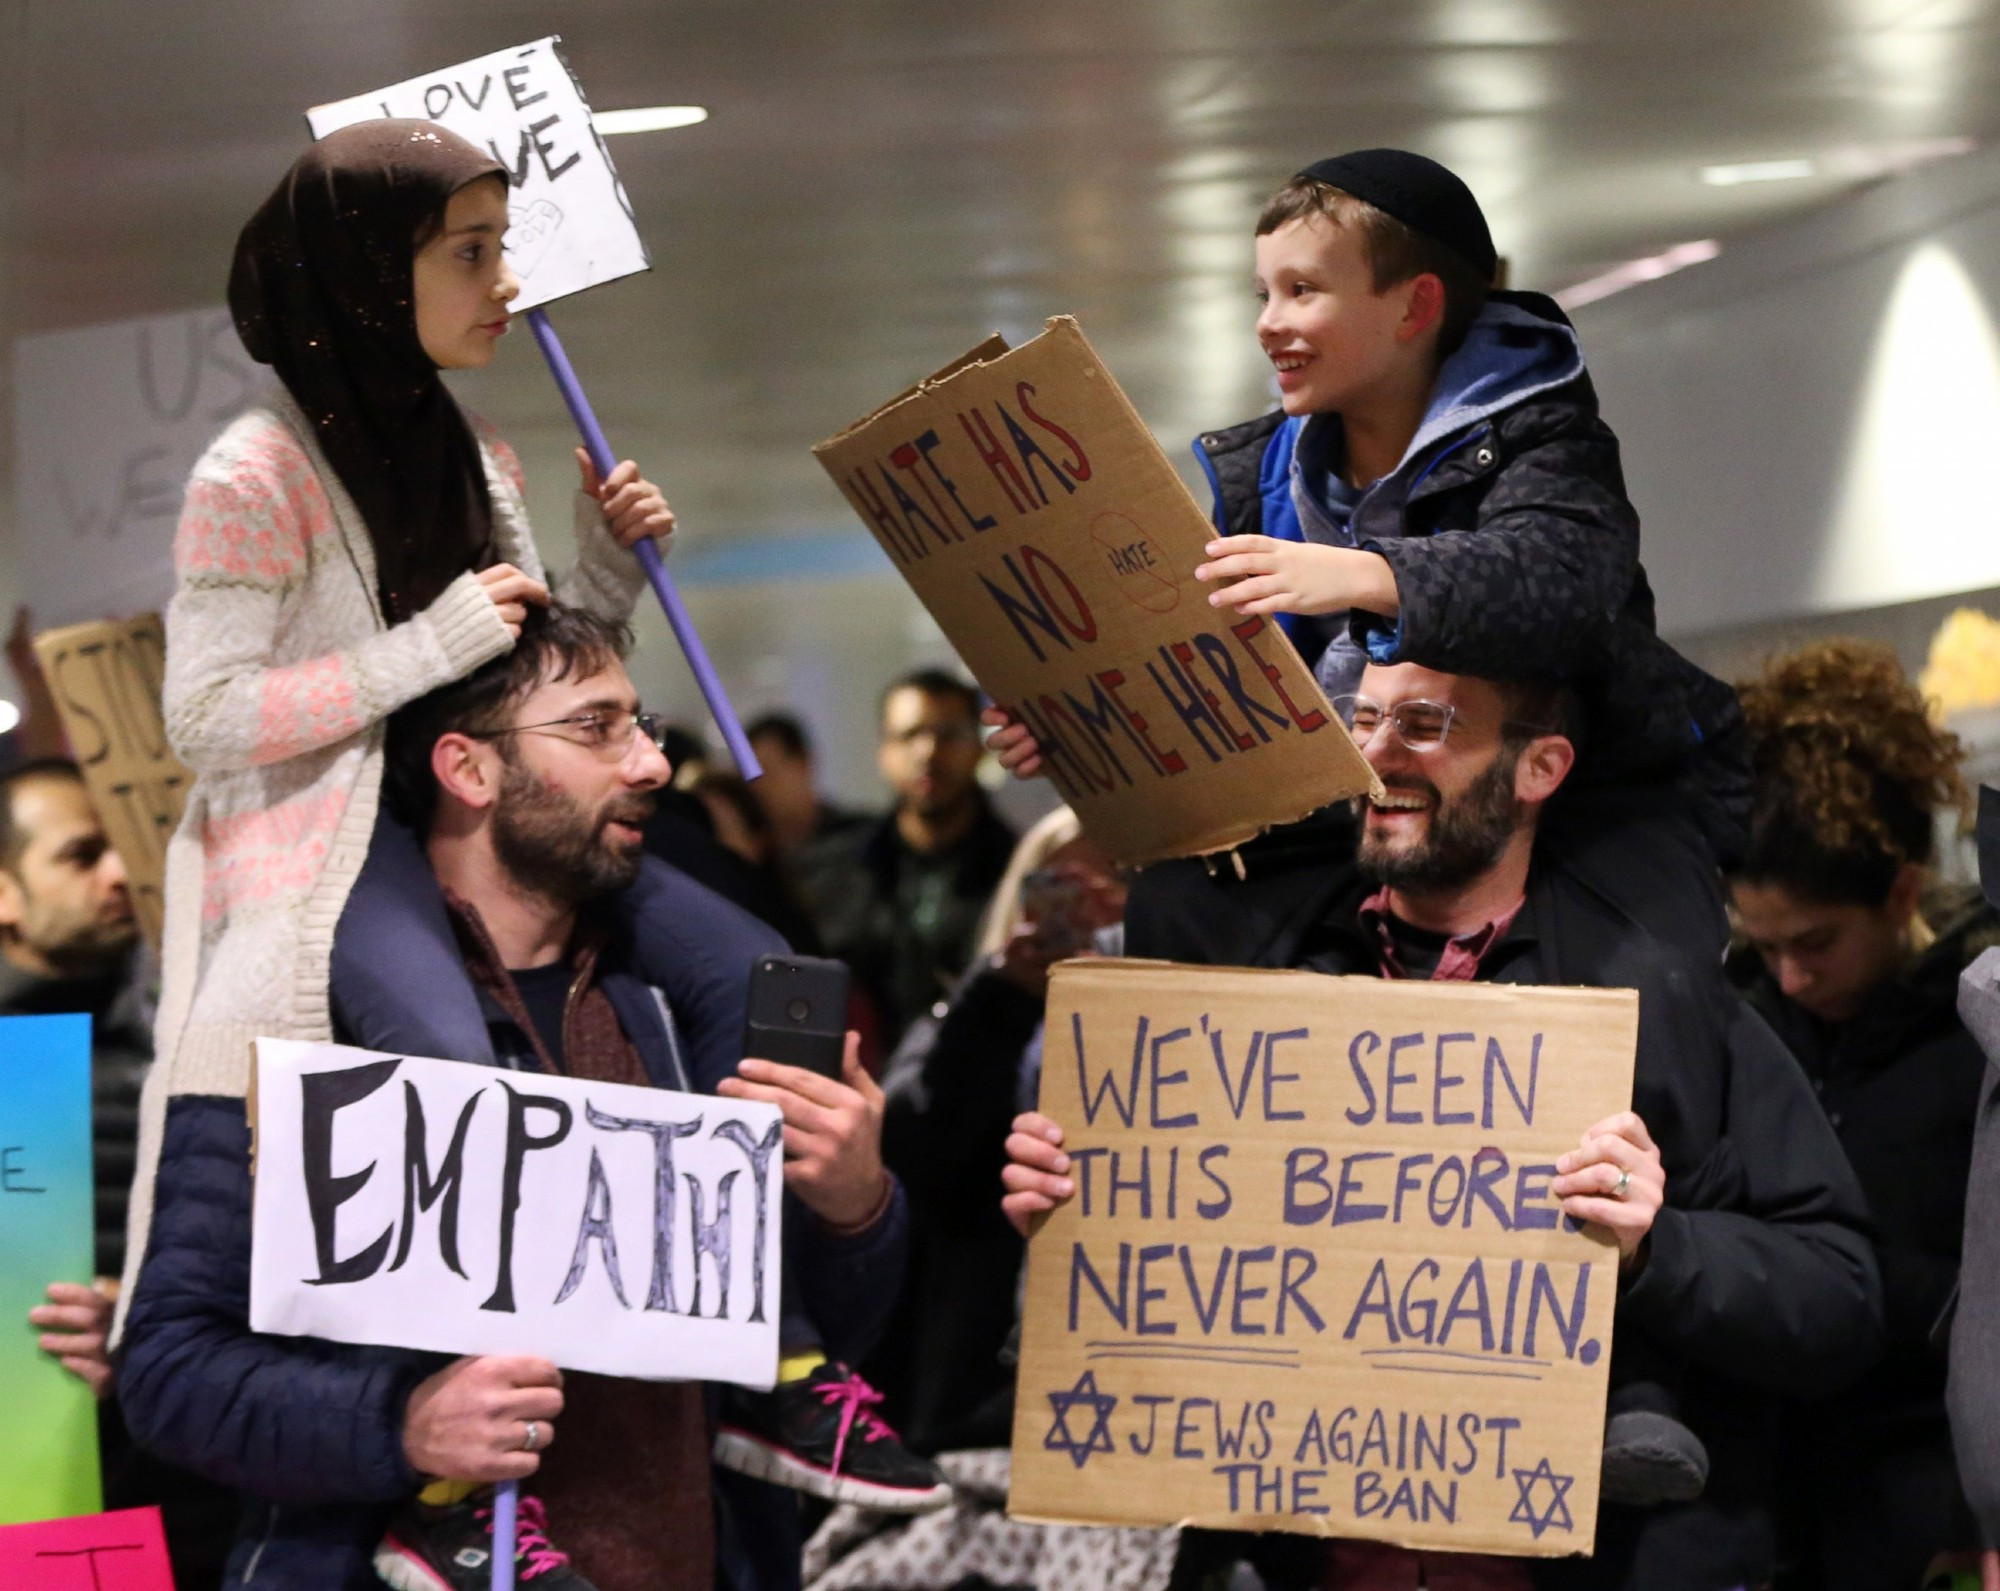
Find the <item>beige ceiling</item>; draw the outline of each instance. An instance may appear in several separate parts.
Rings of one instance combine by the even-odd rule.
[[[1696,181],[1701,164],[2000,131],[2000,7],[1991,0],[1026,0],[812,0],[521,4],[514,0],[0,0],[0,333],[65,327],[218,301],[234,232],[304,141],[301,108],[557,30],[596,106],[699,102],[713,112],[707,125],[611,143],[656,261],[652,272],[555,309],[614,439],[660,474],[705,538],[833,531],[845,518],[806,447],[993,329],[1023,337],[1050,313],[1075,312],[1163,439],[1263,408],[1268,378],[1249,335],[1248,229],[1260,197],[1305,160],[1358,144],[1402,143],[1453,163],[1484,198],[1518,285],[1559,287],[1617,259],[1691,237],[1729,236],[1829,197],[1825,180],[1717,190]],[[525,339],[475,386],[474,401],[527,447],[551,448],[563,419]]]

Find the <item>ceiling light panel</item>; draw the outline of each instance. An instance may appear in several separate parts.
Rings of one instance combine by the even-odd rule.
[[[598,133],[605,136],[674,129],[698,124],[708,119],[708,111],[702,106],[656,106],[593,112],[592,121]]]

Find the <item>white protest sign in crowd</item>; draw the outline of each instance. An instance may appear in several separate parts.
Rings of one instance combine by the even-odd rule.
[[[587,101],[560,50],[556,35],[309,111],[308,123],[315,139],[370,118],[429,119],[490,151],[508,173],[510,217],[505,251],[523,286],[514,310],[523,311],[648,268],[650,262],[616,171],[595,130]]]
[[[776,1376],[782,1185],[781,1114],[768,1105],[318,1044],[257,1040],[255,1180],[250,1324],[255,1331],[464,1354],[536,1353],[570,1369],[649,1379],[702,1379],[769,1388]]]
[[[215,307],[19,338],[13,354],[17,536],[25,595],[42,625],[59,625],[164,607],[173,590],[172,541],[187,475],[222,427],[255,398],[261,374],[242,350],[227,309]]]

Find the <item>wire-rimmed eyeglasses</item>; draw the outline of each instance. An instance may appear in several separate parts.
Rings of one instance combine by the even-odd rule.
[[[1366,747],[1386,721],[1402,745],[1416,752],[1429,752],[1443,744],[1457,717],[1456,706],[1420,698],[1406,699],[1390,707],[1362,694],[1346,694],[1332,698],[1332,704],[1358,746]],[[1545,735],[1559,732],[1546,725],[1503,719],[1502,730],[1517,735]]]
[[[529,732],[552,732],[558,737],[592,750],[609,760],[621,759],[629,753],[636,736],[642,732],[653,745],[664,753],[668,724],[661,716],[647,712],[605,707],[537,723],[473,733],[473,738],[488,739]]]

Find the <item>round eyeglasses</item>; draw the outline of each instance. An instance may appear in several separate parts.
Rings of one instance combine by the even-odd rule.
[[[1401,744],[1414,751],[1429,751],[1443,744],[1456,715],[1455,706],[1423,699],[1407,699],[1389,707],[1366,695],[1348,694],[1332,698],[1332,705],[1358,745],[1367,745],[1386,721]]]
[[[643,733],[653,746],[664,753],[669,724],[657,714],[620,708],[597,708],[558,719],[475,733],[472,738],[495,739],[508,735],[535,732],[548,733],[592,750],[607,760],[622,760],[630,751],[637,735]]]

